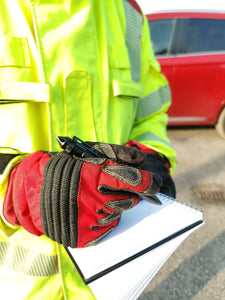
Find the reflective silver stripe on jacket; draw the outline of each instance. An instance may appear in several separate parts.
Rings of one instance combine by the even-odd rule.
[[[168,85],[166,85],[157,90],[150,94],[139,100],[138,104],[138,108],[136,116],[136,119],[141,119],[146,117],[156,112],[162,108],[164,104],[169,103],[170,103],[171,99],[171,95],[170,90]]]
[[[138,82],[140,81],[141,65],[141,41],[142,35],[143,17],[139,12],[135,10],[131,4],[127,1],[123,0],[124,10],[125,10],[126,24],[126,45],[128,49],[129,58],[131,66],[131,73],[133,81]]]
[[[170,147],[172,147],[170,142],[165,140],[164,139],[149,131],[147,132],[142,134],[136,137],[135,138],[136,141],[142,143],[140,142],[147,141],[153,141],[160,142],[169,146]]]
[[[4,266],[10,269],[27,275],[34,276],[43,276],[41,277],[53,275],[59,273],[57,256],[53,256],[40,253],[36,253],[33,250],[19,246],[16,246],[6,242],[0,242],[0,267]]]
[[[143,21],[143,16],[136,10],[133,7],[127,0],[123,0],[124,7],[126,20],[126,43],[128,51],[131,68],[131,73],[133,81],[138,82],[140,81],[141,67],[141,44]],[[134,110],[136,107],[137,102],[138,106],[136,117],[136,119],[141,119],[146,117],[161,109],[163,105],[171,101],[171,96],[169,87],[166,85],[152,93],[139,100],[138,103],[134,98]]]

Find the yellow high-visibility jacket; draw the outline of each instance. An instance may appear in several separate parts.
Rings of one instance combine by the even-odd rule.
[[[172,173],[176,164],[175,153],[166,134],[167,116],[166,112],[171,102],[168,84],[161,72],[159,65],[155,59],[150,45],[148,23],[134,0],[0,0],[0,7],[0,190],[0,203],[3,203],[10,170],[28,154],[37,150],[61,151],[55,138],[58,135],[71,137],[75,135],[84,140],[124,144],[130,139],[146,145],[166,156],[170,161]],[[0,281],[1,299],[21,299],[93,299],[94,297],[88,286],[84,285],[63,247],[44,236],[40,237],[33,236],[22,228],[16,228],[7,223],[2,215],[0,219]]]

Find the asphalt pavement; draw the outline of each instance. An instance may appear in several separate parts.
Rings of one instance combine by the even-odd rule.
[[[173,178],[175,182],[177,191],[177,199],[191,205],[203,210],[205,224],[189,236],[175,251],[165,263],[145,289],[138,300],[221,300],[225,299],[225,140],[220,137],[216,132],[214,128],[195,128],[191,129],[168,129],[168,135],[177,153],[177,157],[178,163]]]

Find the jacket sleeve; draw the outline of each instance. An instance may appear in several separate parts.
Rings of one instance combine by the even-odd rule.
[[[149,28],[147,19],[144,17],[142,40],[141,70],[141,82],[144,86],[144,94],[138,103],[138,107],[136,113],[136,118],[134,126],[130,136],[130,139],[150,147],[159,153],[166,156],[170,162],[171,168],[171,173],[173,173],[176,163],[176,154],[167,135],[167,126],[168,118],[167,111],[171,103],[171,98],[170,89],[167,81],[161,72],[160,66],[154,56],[150,40]]]

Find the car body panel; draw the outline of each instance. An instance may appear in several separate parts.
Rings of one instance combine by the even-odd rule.
[[[225,20],[225,13],[205,12],[175,12],[155,13],[147,15],[149,21],[176,19],[181,23],[176,23],[176,30],[171,39],[171,44],[167,54],[161,55],[155,55],[160,64],[163,73],[167,78],[171,88],[172,98],[172,104],[168,112],[169,116],[169,125],[215,125],[221,111],[225,104],[225,42],[223,46],[221,39],[221,49],[214,51],[207,51],[197,52],[190,50],[191,52],[185,54],[184,47],[188,23],[190,19],[206,19]],[[189,46],[191,50],[192,45]]]

